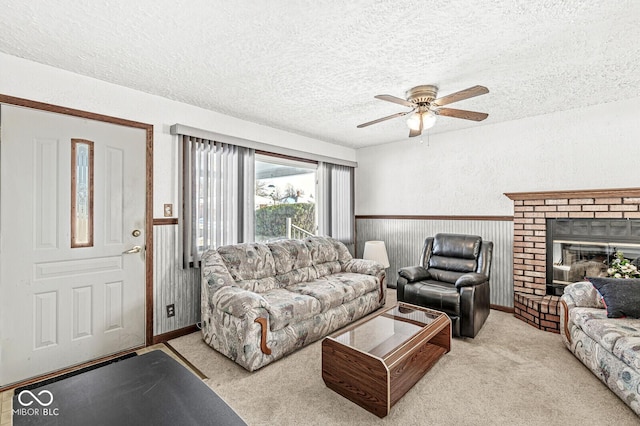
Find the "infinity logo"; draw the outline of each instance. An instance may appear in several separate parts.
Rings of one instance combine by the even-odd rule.
[[[43,390],[37,393],[38,396],[34,395],[31,391],[27,390],[23,390],[18,396],[18,400],[22,406],[30,406],[34,401],[38,402],[41,406],[46,407],[53,403],[53,396],[51,392],[47,390]],[[49,396],[49,401],[45,403],[40,399],[38,397],[44,394]],[[33,400],[26,403],[22,399],[25,394],[29,395]]]

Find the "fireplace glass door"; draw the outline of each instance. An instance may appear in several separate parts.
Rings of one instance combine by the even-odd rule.
[[[546,222],[546,274],[547,294],[561,296],[566,285],[583,280],[587,277],[607,276],[607,270],[617,251],[623,252],[624,257],[630,260],[637,266],[640,261],[640,219],[554,219],[548,218]]]
[[[552,245],[553,249],[553,279],[552,286],[561,290],[565,285],[582,280],[586,277],[606,276],[611,260],[615,258],[616,251],[622,251],[625,258],[637,263],[640,256],[640,244],[611,243],[582,241],[554,240]]]

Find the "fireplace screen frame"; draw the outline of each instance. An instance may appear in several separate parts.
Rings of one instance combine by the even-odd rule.
[[[587,276],[605,276],[610,262],[618,250],[624,251],[625,256],[636,263],[640,262],[640,219],[572,219],[546,218],[546,295],[562,296],[566,285],[583,279]]]

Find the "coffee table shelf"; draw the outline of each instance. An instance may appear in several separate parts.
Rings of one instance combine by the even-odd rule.
[[[322,373],[324,382],[329,388],[380,417],[387,416],[391,408],[445,353],[449,352],[451,343],[451,322],[444,313],[401,302],[391,308],[387,308],[364,321],[342,329],[324,339],[322,343]]]

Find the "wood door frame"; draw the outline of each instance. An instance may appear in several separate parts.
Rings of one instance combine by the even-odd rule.
[[[153,125],[129,120],[50,104],[0,94],[0,104],[6,104],[61,114],[135,128],[143,129],[146,133],[146,180],[145,221],[145,340],[145,347],[153,344],[153,261]]]

